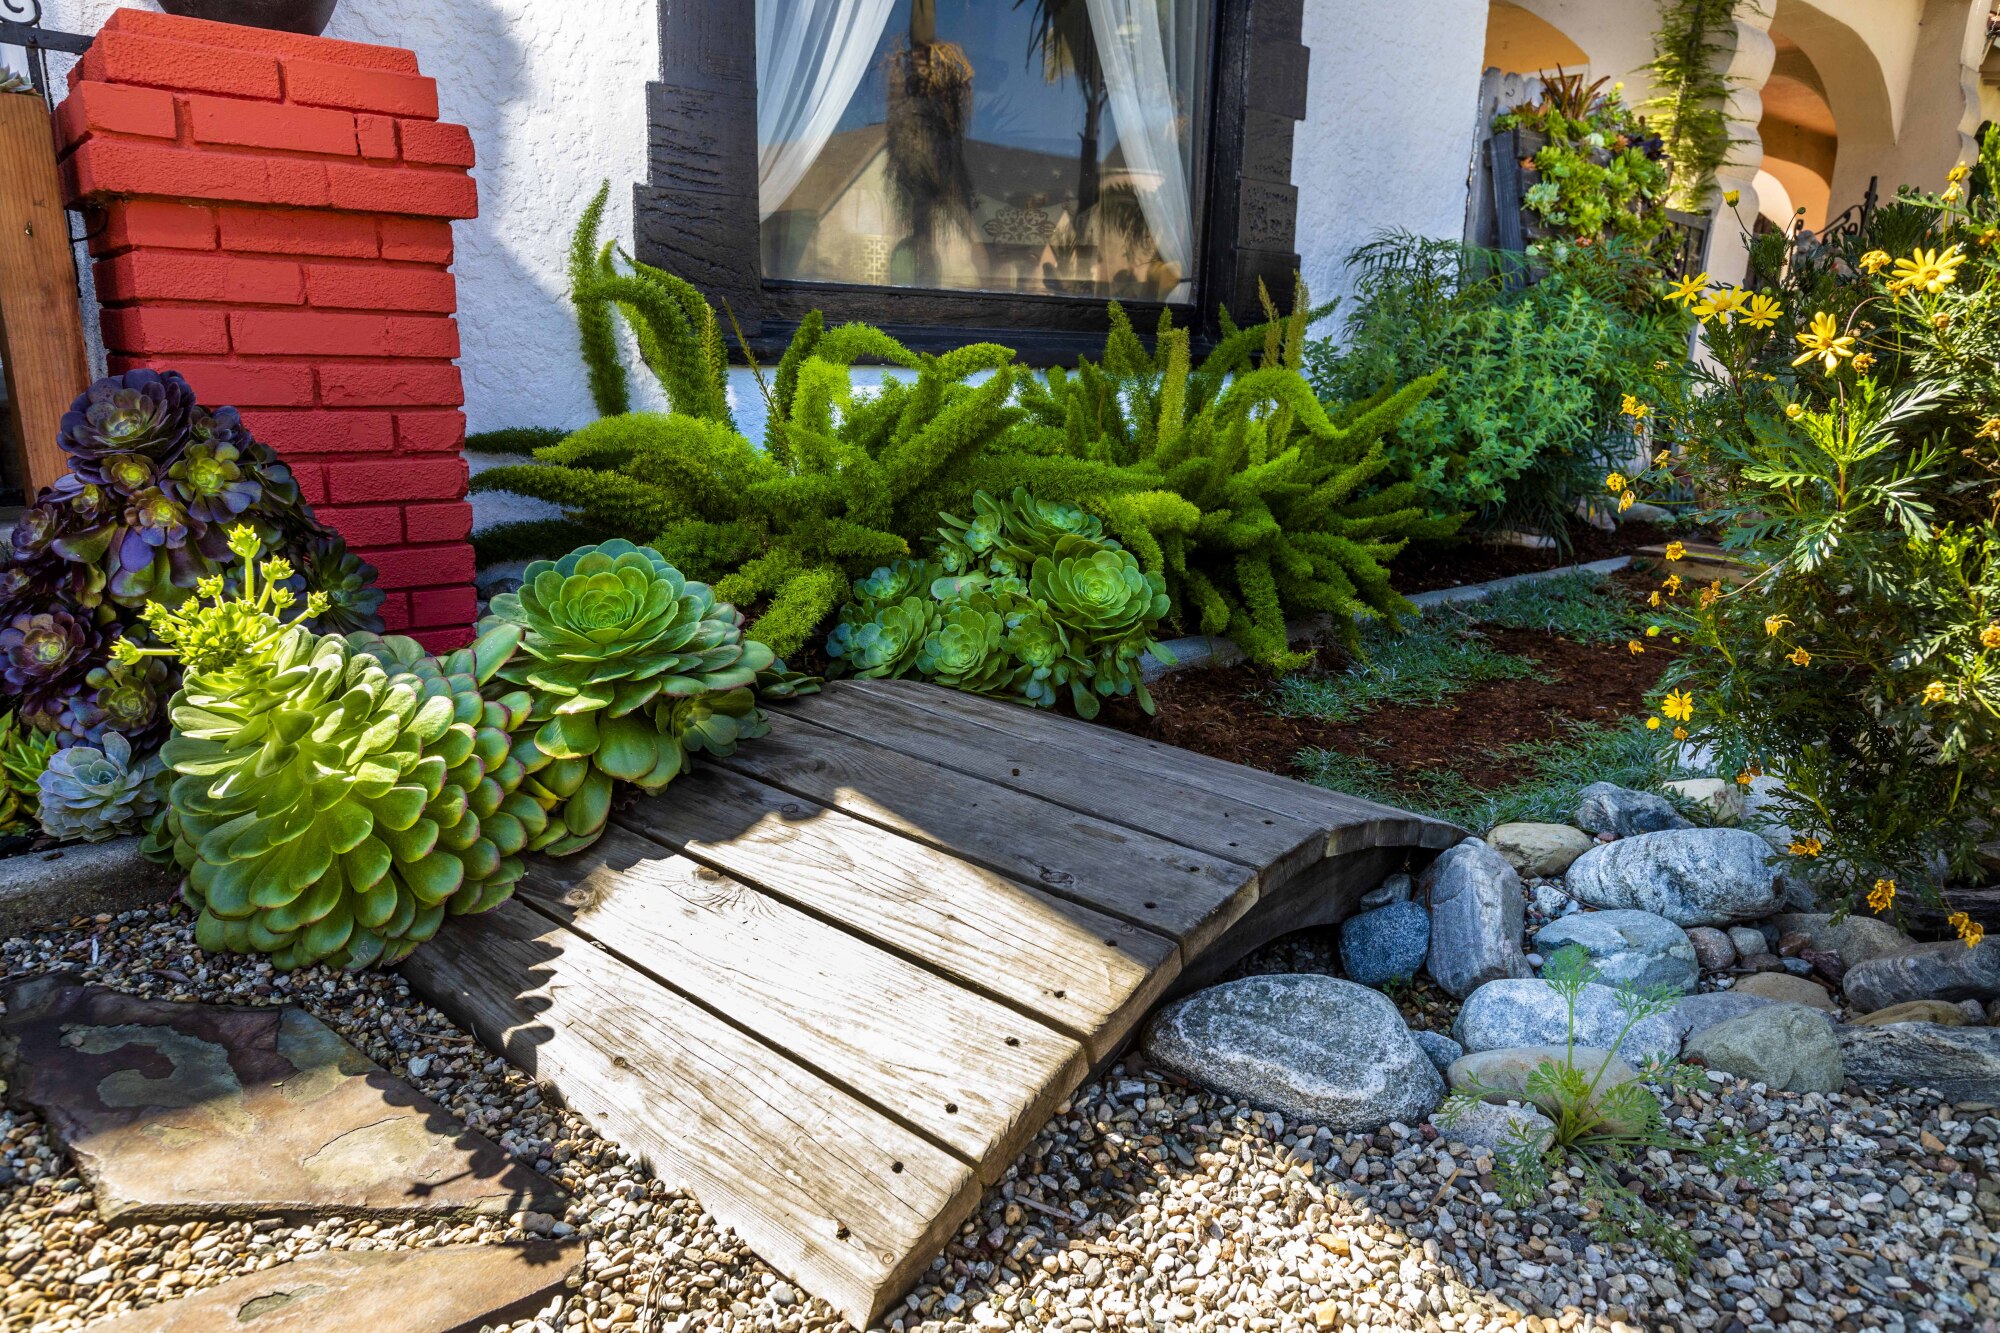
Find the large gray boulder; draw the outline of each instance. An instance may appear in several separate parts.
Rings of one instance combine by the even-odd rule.
[[[1831,913],[1781,913],[1770,919],[1771,923],[1781,936],[1796,933],[1805,935],[1811,941],[1811,948],[1836,953],[1848,968],[1917,948],[1917,942],[1891,924],[1872,917],[1851,915],[1836,924]]]
[[[2000,1027],[1954,1027],[1931,1024],[1898,1024],[1887,1026],[1844,1026],[1837,1030],[1847,1075],[1865,1087],[1888,1090],[1929,1087],[1954,1101],[2000,1102]]]
[[[1445,1086],[1437,1068],[1414,1040],[1395,1006],[1380,993],[1354,983],[1319,975],[1283,974],[1249,977],[1205,989],[1165,1008],[1147,1028],[1144,1052],[1157,1067],[1201,1083],[1225,1095],[1276,1109],[1298,1120],[1318,1123],[1337,1133],[1372,1130],[1392,1121],[1416,1124],[1441,1101]]]
[[[1432,977],[1451,995],[1462,998],[1492,979],[1533,975],[1520,945],[1526,920],[1522,884],[1514,869],[1491,847],[1478,839],[1467,839],[1437,857],[1420,881],[1431,907],[1431,935],[1427,966]]]
[[[1645,989],[1664,985],[1682,993],[1693,990],[1699,979],[1699,963],[1693,942],[1682,928],[1658,914],[1628,909],[1578,913],[1546,925],[1534,935],[1535,950],[1546,960],[1562,947],[1575,946],[1584,948],[1603,983],[1620,988]]]
[[[1878,957],[1847,970],[1842,988],[1850,1004],[1857,1012],[1871,1012],[1912,1000],[1924,999],[1988,1001],[2000,997],[2000,937],[1971,948],[1956,940],[1916,946],[1901,953]]]
[[[1599,846],[1579,857],[1564,880],[1570,894],[1590,906],[1606,909],[1636,909],[1655,913],[1681,926],[1722,925],[1767,916],[1780,902],[1779,874],[1769,865],[1770,849],[1762,839],[1741,829],[1687,829],[1641,834]]]
[[[1640,834],[1693,827],[1666,798],[1657,794],[1630,789],[1601,781],[1582,789],[1574,816],[1574,824],[1593,834],[1607,834],[1620,838]]]
[[[1349,917],[1339,928],[1339,951],[1342,967],[1348,979],[1372,987],[1413,978],[1426,961],[1430,940],[1430,917],[1421,904],[1408,900],[1392,903]]]
[[[1454,1026],[1454,1034],[1469,1052],[1520,1047],[1565,1044],[1571,1040],[1563,997],[1548,982],[1537,979],[1501,979],[1487,983],[1468,997]],[[1670,1058],[1678,1053],[1681,1044],[1675,1027],[1664,1015],[1640,1019],[1614,1048],[1614,1044],[1627,1021],[1626,997],[1609,987],[1593,983],[1583,987],[1576,1004],[1575,1044],[1614,1050],[1634,1066],[1653,1058]]]
[[[1683,999],[1666,1016],[1684,1042],[1693,1035],[1716,1025],[1780,1002],[1768,998],[1734,990],[1690,994]]]
[[[1838,1090],[1844,1080],[1841,1047],[1828,1016],[1815,1009],[1797,1004],[1771,1003],[1715,1025],[1689,1037],[1682,1055],[1719,1070],[1765,1085],[1776,1092],[1830,1092]]]

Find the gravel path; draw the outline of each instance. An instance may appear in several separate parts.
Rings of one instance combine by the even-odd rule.
[[[1673,1108],[1682,1130],[1740,1124],[1762,1136],[1785,1165],[1780,1184],[1754,1193],[1661,1160],[1645,1166],[1659,1202],[1685,1221],[1701,1257],[1686,1279],[1649,1254],[1594,1242],[1564,1193],[1527,1215],[1505,1210],[1491,1188],[1489,1160],[1397,1125],[1370,1136],[1336,1136],[1131,1069],[1086,1086],[1039,1137],[888,1325],[899,1330],[1161,1330],[1422,1329],[2000,1332],[2000,1121],[1992,1107],[1950,1107],[1932,1095],[1775,1095],[1721,1077]],[[833,1330],[843,1322],[772,1273],[685,1196],[671,1192],[388,976],[305,971],[281,977],[260,961],[209,959],[194,951],[190,926],[161,909],[0,944],[0,973],[62,971],[161,998],[303,1005],[373,1058],[576,1193],[570,1214],[448,1226],[342,1222],[103,1227],[84,1190],[32,1116],[0,1112],[0,1327],[51,1333],[321,1249],[431,1246],[579,1231],[590,1243],[583,1285],[517,1330]]]

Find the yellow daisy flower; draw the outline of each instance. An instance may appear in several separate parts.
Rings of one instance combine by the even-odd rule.
[[[1954,283],[1958,267],[1965,261],[1959,245],[1954,245],[1943,251],[1916,249],[1909,258],[1896,260],[1890,286],[1892,291],[1905,292],[1920,291],[1935,295]]]
[[[1662,704],[1660,710],[1667,718],[1680,722],[1691,721],[1694,703],[1691,694],[1684,690],[1669,691]]]
[[[1874,365],[1877,359],[1873,353],[1867,351],[1863,351],[1855,354],[1852,360],[1852,367],[1858,371],[1866,371]]]
[[[1985,418],[1976,434],[1976,438],[2000,440],[2000,416]]]
[[[1803,416],[1805,410],[1801,404],[1795,402],[1787,405],[1785,409],[1785,414],[1788,419],[1797,420]]]
[[[2000,622],[1995,622],[1985,627],[1980,636],[1980,641],[1983,646],[1990,649],[2000,649]]]
[[[1951,914],[1947,920],[1968,948],[1976,948],[1982,941],[1985,933],[1983,926],[1973,920],[1963,910]]]
[[[1636,639],[1628,640],[1628,649],[1631,654],[1636,655],[1642,654],[1645,650],[1643,645]]]
[[[1788,615],[1776,614],[1766,618],[1764,624],[1768,636],[1775,637],[1788,625],[1792,623]]]
[[[1894,903],[1896,892],[1896,882],[1890,878],[1877,878],[1866,900],[1871,910],[1877,913],[1887,912]]]
[[[1738,785],[1746,788],[1752,785],[1753,780],[1753,776],[1749,771],[1745,770],[1736,775],[1735,781]]]
[[[1655,608],[1659,607],[1662,603],[1662,595],[1657,589],[1649,595],[1648,601],[1649,605]]]
[[[1720,318],[1725,327],[1729,325],[1734,315],[1742,311],[1750,298],[1750,293],[1740,288],[1720,289],[1708,297],[1706,302],[1711,314]]]
[[[1815,837],[1809,836],[1791,841],[1787,851],[1794,856],[1807,857],[1817,857],[1822,853],[1824,846],[1823,842]]]
[[[1651,407],[1631,394],[1627,393],[1623,395],[1621,409],[1623,414],[1636,420],[1642,420],[1651,413]]]
[[[1945,701],[1948,694],[1948,689],[1942,681],[1932,681],[1926,685],[1922,697],[1922,702],[1926,705],[1935,705]]]
[[[1967,179],[1971,169],[1968,163],[1958,163],[1948,173],[1947,180],[1951,183],[1958,183]]]
[[[1684,726],[1677,726],[1672,731],[1673,736],[1676,740],[1683,741],[1687,740],[1690,734]]]
[[[1632,507],[1636,500],[1636,494],[1628,489],[1620,496],[1617,506],[1618,512],[1622,513]]]
[[[1607,490],[1614,494],[1624,491],[1628,484],[1628,480],[1622,472],[1614,471],[1606,476],[1604,484]]]
[[[1703,272],[1675,283],[1667,295],[1666,299],[1679,302],[1685,306],[1692,306],[1699,300],[1708,280],[1708,274]]]
[[[1800,667],[1805,667],[1811,665],[1812,657],[1808,650],[1799,645],[1787,656],[1787,660]]]
[[[1774,299],[1762,294],[1757,294],[1750,297],[1744,312],[1744,322],[1751,328],[1768,328],[1784,313],[1781,304]]]
[[[1809,329],[1795,335],[1796,341],[1807,349],[1791,363],[1796,367],[1818,359],[1822,361],[1825,372],[1829,374],[1836,370],[1840,361],[1854,355],[1853,346],[1856,341],[1855,335],[1840,333],[1838,324],[1832,315],[1825,312],[1818,312],[1813,315]]]
[[[1645,726],[1649,730],[1658,730],[1662,725],[1661,720],[1657,717],[1647,717]]]
[[[1892,262],[1889,254],[1879,249],[1875,249],[1864,254],[1859,261],[1860,266],[1866,273],[1873,274],[1878,273]]]
[[[1678,561],[1684,558],[1686,551],[1684,544],[1677,539],[1666,544],[1664,555],[1668,561]]]
[[[1663,587],[1669,595],[1677,595],[1682,586],[1682,580],[1678,574],[1670,574],[1663,582]]]

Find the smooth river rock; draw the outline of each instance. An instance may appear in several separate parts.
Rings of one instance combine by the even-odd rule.
[[[2000,1102],[2000,1027],[1952,1027],[1930,1024],[1898,1024],[1886,1026],[1842,1026],[1838,1031],[1847,1076],[1867,1087],[1877,1089],[1933,1088],[1952,1101]]]
[[[1446,1074],[1452,1063],[1465,1053],[1464,1048],[1454,1039],[1444,1034],[1427,1030],[1413,1029],[1411,1034],[1413,1038],[1442,1074]]]
[[[1454,1035],[1471,1052],[1520,1047],[1563,1044],[1569,1041],[1567,1010],[1561,995],[1548,982],[1537,979],[1502,979],[1487,983],[1467,999],[1454,1026]],[[1674,1023],[1658,1015],[1639,1020],[1616,1046],[1612,1045],[1627,1022],[1626,996],[1609,987],[1593,983],[1583,987],[1576,1004],[1575,1043],[1614,1050],[1634,1066],[1653,1058],[1672,1058],[1681,1047]]]
[[[1783,971],[1759,973],[1739,979],[1733,988],[1736,993],[1755,996],[1783,1003],[1804,1005],[1829,1013],[1838,1007],[1825,988],[1807,978],[1795,976]]]
[[[1569,825],[1549,823],[1519,822],[1495,826],[1484,839],[1523,877],[1551,877],[1561,875],[1583,853],[1597,843],[1590,834]]]
[[[1431,1122],[1443,1142],[1457,1142],[1492,1152],[1520,1144],[1525,1136],[1545,1144],[1554,1131],[1554,1123],[1539,1111],[1529,1106],[1499,1105],[1483,1102],[1456,1104],[1433,1117]]]
[[[1695,951],[1697,963],[1703,972],[1720,972],[1735,964],[1737,952],[1728,932],[1715,927],[1695,926],[1687,928],[1686,933]]]
[[[1707,1066],[1785,1092],[1836,1092],[1844,1081],[1841,1048],[1829,1017],[1817,1009],[1798,1004],[1772,1003],[1710,1027],[1690,1037],[1682,1051],[1685,1058],[1699,1060]]]
[[[1431,939],[1427,969],[1440,986],[1453,996],[1463,998],[1484,983],[1500,978],[1520,978],[1532,975],[1521,946],[1525,922],[1525,907],[1520,877],[1494,849],[1479,839],[1467,839],[1440,855],[1424,873],[1421,883],[1431,907]]]
[[[1573,1066],[1598,1083],[1596,1101],[1613,1088],[1637,1080],[1638,1074],[1626,1061],[1601,1048],[1555,1044],[1472,1052],[1455,1061],[1447,1072],[1447,1082],[1452,1092],[1472,1092],[1475,1088],[1486,1089],[1486,1101],[1516,1100],[1533,1102],[1552,1115],[1558,1108],[1529,1093],[1529,1079],[1546,1063],[1560,1064],[1567,1058]]]
[[[1574,816],[1574,824],[1592,834],[1608,834],[1619,839],[1645,833],[1689,828],[1692,824],[1667,800],[1658,794],[1626,788],[1600,781],[1582,789]]]
[[[2000,934],[1970,949],[1958,939],[1927,944],[1848,968],[1842,987],[1851,1006],[1865,1013],[1916,999],[1955,1001],[1974,999],[1983,1002],[2000,997]]]
[[[1715,824],[1727,826],[1740,824],[1747,806],[1742,790],[1734,781],[1719,778],[1705,777],[1674,780],[1663,784],[1665,791],[1689,803],[1706,809]]]
[[[1165,1008],[1148,1028],[1143,1049],[1155,1065],[1231,1096],[1276,1109],[1290,1117],[1323,1125],[1337,1133],[1372,1130],[1394,1120],[1414,1125],[1431,1111],[1444,1095],[1443,1077],[1413,1038],[1393,1003],[1378,992],[1352,982],[1314,974],[1252,976],[1205,989]]]
[[[1586,904],[1603,909],[1635,909],[1657,913],[1680,926],[1723,925],[1767,916],[1780,902],[1779,874],[1769,864],[1770,850],[1762,839],[1741,829],[1687,829],[1639,834],[1593,848],[1578,859],[1564,878],[1568,892]]]
[[[1890,923],[1871,917],[1851,915],[1836,924],[1832,915],[1827,913],[1781,913],[1770,920],[1779,935],[1802,934],[1810,941],[1812,949],[1835,952],[1849,969],[1876,959],[1902,953],[1918,947],[1917,942]]]
[[[1693,1034],[1779,1001],[1731,990],[1695,993],[1685,997],[1667,1015],[1683,1042]]]
[[[0,1059],[13,1095],[37,1109],[88,1180],[99,1214],[113,1222],[292,1215],[425,1217],[536,1211],[562,1215],[567,1198],[555,1185],[370,1061],[305,1010],[292,1007],[239,1008],[138,998],[52,974],[5,987],[6,1017],[0,1020]]]
[[[1567,945],[1584,948],[1602,983],[1621,988],[1646,989],[1662,985],[1682,993],[1693,990],[1700,977],[1695,945],[1678,925],[1654,913],[1629,909],[1578,913],[1545,926],[1534,935],[1535,950],[1546,959]]]
[[[1963,1026],[1972,1021],[1961,1005],[1939,1000],[1913,1000],[1848,1019],[1850,1024],[1860,1026],[1884,1026],[1902,1023],[1932,1023],[1947,1026]]]

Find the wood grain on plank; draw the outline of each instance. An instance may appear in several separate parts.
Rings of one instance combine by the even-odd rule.
[[[1177,776],[1211,793],[1224,794],[1326,829],[1330,836],[1329,854],[1385,845],[1451,846],[1464,837],[1462,830],[1399,809],[1110,728],[915,681],[847,681],[842,687],[998,730],[1028,742],[1124,763],[1132,768]]]
[[[568,858],[531,857],[518,896],[570,928],[954,1151],[995,1180],[1088,1069],[1078,1042],[1012,1010],[647,839],[614,827],[592,849]]]
[[[978,781],[883,746],[817,727],[809,707],[771,714],[771,733],[716,764],[868,821],[959,857],[1179,940],[1185,958],[1196,954],[1244,914],[1256,900],[1259,876],[1248,867],[990,783]]]
[[[861,690],[855,682],[839,682],[791,706],[792,711],[816,724],[1072,809],[1261,870],[1265,893],[1274,883],[1320,860],[1326,852],[1327,830],[1321,823],[1300,820],[1224,793],[1217,793],[1154,762],[1136,767],[1128,762],[1045,744],[917,705],[894,694]]]
[[[0,94],[0,361],[6,377],[9,421],[19,454],[20,480],[29,498],[68,472],[67,457],[57,444],[61,416],[90,380],[75,268],[48,110],[39,97]]]
[[[522,904],[510,902],[477,917],[449,919],[436,937],[400,966],[415,990],[522,1069],[557,1086],[568,1105],[604,1136],[651,1163],[659,1177],[690,1191],[721,1224],[737,1231],[764,1260],[865,1327],[911,1284],[979,1201],[978,1181],[965,1163]]]
[[[710,767],[688,774],[659,797],[642,798],[613,816],[615,823],[744,880],[970,987],[1003,1000],[1082,1041],[1093,1061],[1115,1044],[1178,973],[1181,955],[1172,940],[962,861],[883,829],[734,773]]]

